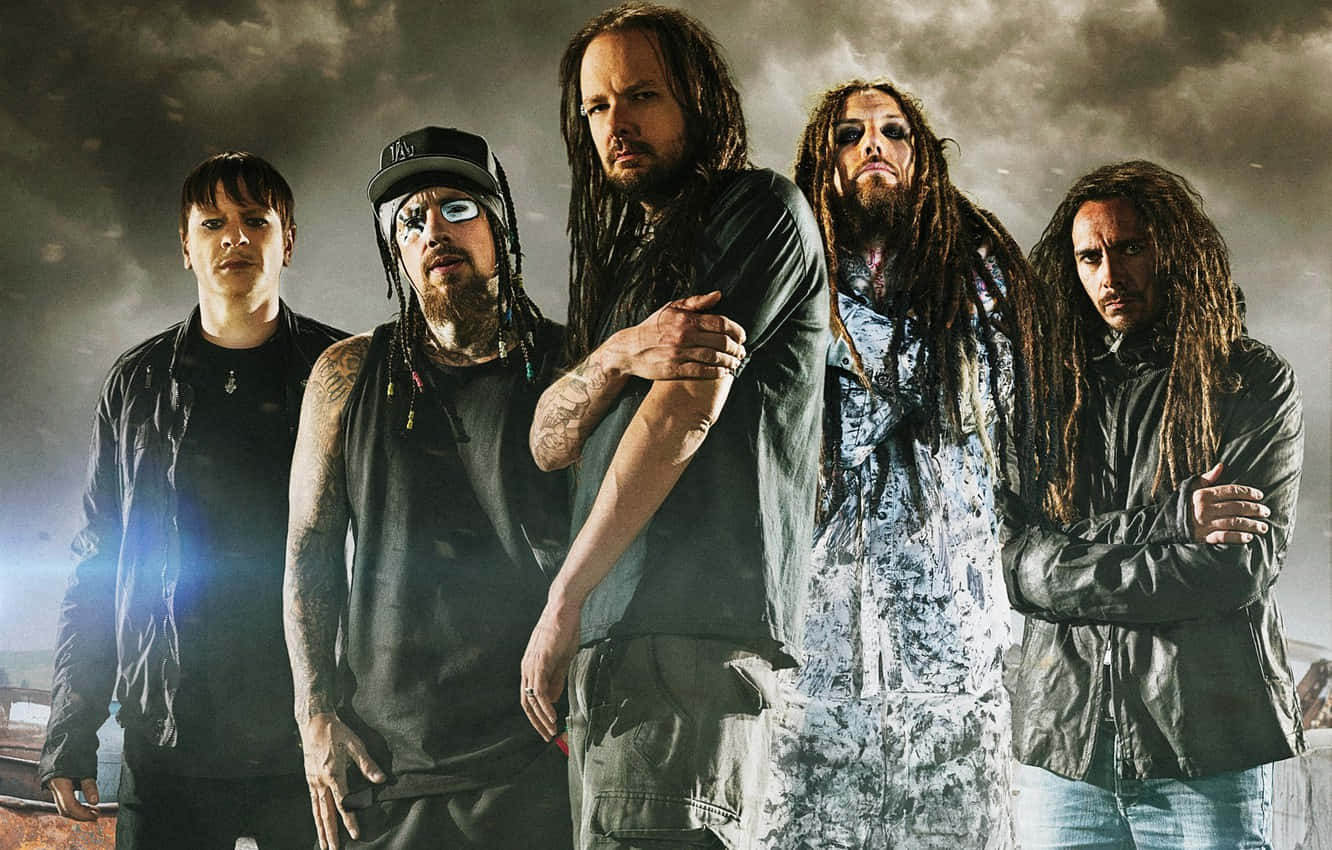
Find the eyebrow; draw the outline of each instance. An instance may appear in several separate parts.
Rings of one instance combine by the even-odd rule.
[[[656,79],[650,79],[640,80],[625,86],[621,93],[624,95],[632,95],[646,89],[658,89],[663,87]],[[608,95],[601,93],[597,93],[583,98],[581,105],[585,107],[607,101]]]

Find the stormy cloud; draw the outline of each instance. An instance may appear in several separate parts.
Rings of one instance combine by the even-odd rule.
[[[0,33],[0,188],[9,226],[0,229],[0,327],[11,353],[0,375],[0,650],[49,647],[76,523],[91,413],[102,378],[119,352],[184,316],[194,302],[193,277],[181,268],[176,222],[180,179],[205,155],[228,148],[253,149],[276,164],[295,188],[299,231],[294,266],[283,275],[284,296],[294,307],[352,330],[364,330],[389,315],[363,190],[386,140],[427,123],[465,127],[487,134],[509,173],[519,211],[530,288],[548,314],[562,318],[566,304],[568,172],[558,126],[557,64],[568,36],[606,4],[347,0],[98,3],[58,0],[6,9]],[[890,77],[922,99],[935,131],[957,140],[950,162],[956,182],[1005,221],[1024,248],[1035,242],[1057,200],[1077,176],[1106,161],[1142,157],[1156,160],[1190,178],[1229,241],[1236,277],[1248,294],[1250,330],[1292,361],[1304,387],[1307,431],[1306,466],[1296,539],[1278,590],[1294,638],[1332,644],[1332,581],[1329,577],[1329,260],[1325,235],[1332,227],[1326,140],[1332,136],[1332,105],[1325,95],[1332,54],[1332,12],[1314,0],[1219,5],[1198,0],[1139,0],[1109,5],[1083,0],[974,0],[871,4],[804,0],[742,0],[726,4],[686,3],[723,44],[743,92],[755,164],[788,172],[802,122],[817,92],[847,77]]]

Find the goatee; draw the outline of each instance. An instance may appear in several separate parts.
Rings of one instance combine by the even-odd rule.
[[[842,201],[842,215],[850,224],[853,237],[857,243],[864,244],[881,239],[888,245],[899,245],[908,238],[913,215],[914,199],[909,191],[899,184],[888,184],[880,180],[872,179],[863,184],[859,182],[853,184],[853,192]]]
[[[668,161],[656,157],[653,163],[645,168],[627,171],[623,170],[607,170],[608,181],[632,202],[653,205],[668,201],[679,193],[685,172],[684,157]]]
[[[443,286],[429,286],[419,293],[423,315],[431,328],[449,338],[449,343],[460,351],[493,344],[498,328],[496,306],[498,290],[498,276],[486,277],[473,273],[448,282]]]

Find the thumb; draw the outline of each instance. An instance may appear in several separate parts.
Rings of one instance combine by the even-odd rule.
[[[1224,468],[1222,463],[1218,462],[1209,470],[1202,474],[1201,478],[1209,485],[1213,485],[1217,483]]]
[[[362,742],[359,738],[353,737],[347,741],[346,747],[348,752],[357,765],[363,775],[371,781],[378,784],[385,781],[386,777],[374,760],[370,757]]]
[[[92,806],[98,805],[100,800],[98,788],[95,779],[91,778],[84,778],[81,783],[81,790],[88,804]]]
[[[694,311],[701,311],[715,306],[721,299],[722,294],[720,290],[714,290],[705,294],[693,295],[676,300],[673,304],[675,308]]]

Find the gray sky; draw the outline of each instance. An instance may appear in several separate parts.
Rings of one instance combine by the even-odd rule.
[[[569,35],[604,4],[347,0],[87,3],[54,0],[5,9],[0,37],[0,197],[11,218],[0,232],[0,329],[14,353],[0,379],[0,650],[51,647],[77,516],[91,416],[100,382],[117,353],[184,316],[195,300],[193,276],[181,268],[176,229],[179,183],[196,161],[223,148],[248,148],[273,161],[295,187],[299,231],[295,261],[282,282],[292,306],[352,330],[364,330],[389,315],[363,191],[387,140],[429,122],[487,134],[508,170],[518,206],[530,288],[548,315],[564,317],[568,173],[558,129],[557,62]],[[813,94],[849,76],[889,76],[922,99],[935,132],[958,140],[950,162],[956,183],[1003,219],[1023,247],[1029,248],[1072,180],[1103,162],[1143,156],[1190,177],[1230,244],[1235,275],[1248,295],[1250,331],[1292,361],[1305,392],[1306,462],[1298,528],[1279,590],[1291,637],[1332,645],[1332,581],[1329,566],[1329,285],[1330,175],[1332,14],[1316,0],[1222,3],[1193,0],[1108,4],[1086,0],[920,0],[911,4],[740,0],[682,4],[709,27],[727,52],[743,95],[755,163],[787,172]]]

